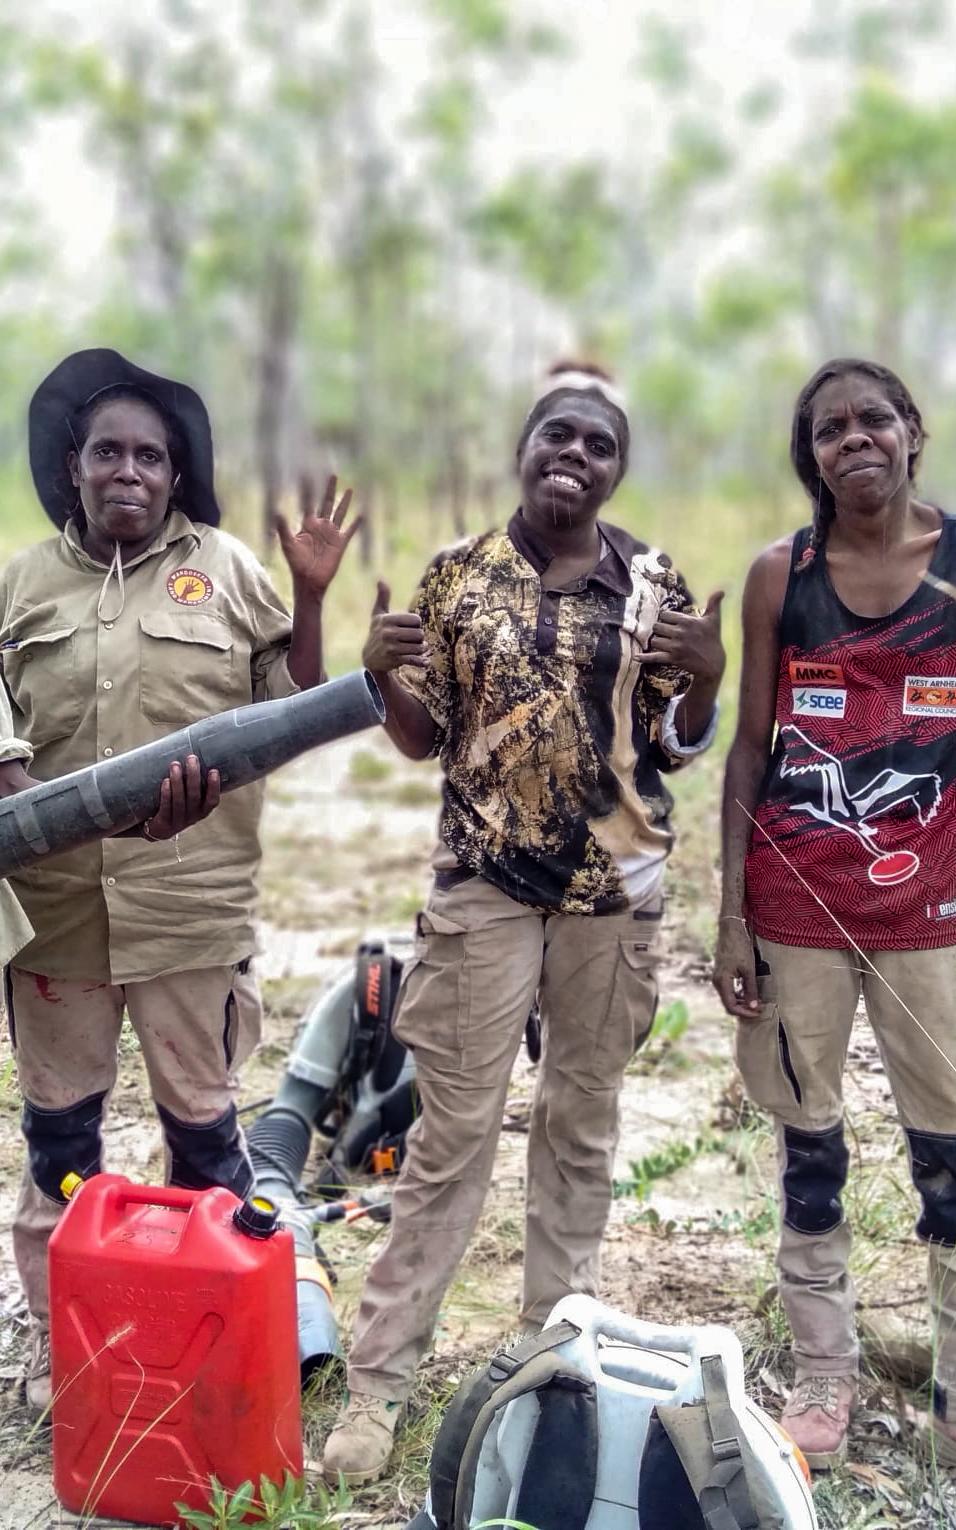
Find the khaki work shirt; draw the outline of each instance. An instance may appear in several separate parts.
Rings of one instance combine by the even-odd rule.
[[[4,965],[32,938],[33,930],[16,897],[6,881],[0,877],[0,966]],[[14,736],[12,717],[8,698],[4,687],[0,684],[0,763],[18,759],[27,767],[32,756],[32,750],[25,741]]]
[[[17,731],[33,747],[33,775],[44,781],[148,743],[212,713],[296,692],[287,664],[291,617],[251,552],[233,537],[173,512],[148,550],[124,568],[124,584],[86,553],[72,521],[63,534],[15,556],[0,577],[0,661]],[[37,933],[17,959],[25,969],[54,977],[122,983],[242,960],[255,949],[256,876],[261,854],[257,833],[265,784],[256,783],[226,795],[215,814],[174,841],[152,844],[136,838],[104,839],[18,873],[10,881]]]

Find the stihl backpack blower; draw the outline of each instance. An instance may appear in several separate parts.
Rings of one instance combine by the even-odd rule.
[[[433,1450],[427,1503],[406,1530],[471,1530],[478,1526],[521,1526],[523,1530],[817,1530],[808,1471],[797,1448],[764,1411],[746,1396],[740,1343],[729,1329],[713,1326],[674,1328],[638,1321],[583,1296],[568,1296],[557,1305],[542,1333],[496,1355],[485,1369],[462,1384],[444,1416]]]

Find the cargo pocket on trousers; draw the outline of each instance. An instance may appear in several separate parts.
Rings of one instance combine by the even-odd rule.
[[[755,951],[757,990],[761,1005],[760,1017],[751,1021],[738,1021],[736,1040],[736,1060],[748,1095],[753,1103],[771,1114],[791,1116],[802,1106],[802,1091],[793,1061],[786,1029],[780,1014],[775,980],[768,964]]]
[[[225,1061],[227,1069],[231,1070],[237,1049],[239,1017],[238,1012],[238,1003],[234,987],[229,989],[224,1006],[224,1020],[222,1041]]]
[[[392,1030],[397,1039],[416,1054],[431,1054],[435,1062],[460,1066],[467,1015],[468,979],[465,957],[465,927],[430,909],[425,909],[418,915],[413,954],[403,972]]]
[[[631,1059],[646,1041],[650,1033],[657,1007],[658,993],[656,974],[657,961],[652,951],[652,941],[624,937],[620,941],[608,1004],[603,1023],[597,1036],[594,1057],[595,1069],[603,1076],[622,1073]]]

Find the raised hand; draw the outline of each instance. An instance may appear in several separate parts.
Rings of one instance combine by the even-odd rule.
[[[389,612],[390,592],[387,584],[379,579],[369,632],[362,654],[363,665],[373,673],[388,673],[406,664],[421,668],[428,666],[421,616],[410,612]]]
[[[643,664],[662,664],[677,667],[689,673],[696,679],[712,681],[721,679],[725,664],[725,655],[720,636],[720,608],[725,592],[718,591],[710,595],[701,614],[663,609],[652,632],[648,649],[640,656]]]
[[[352,498],[352,490],[347,488],[336,506],[337,478],[333,475],[328,479],[320,508],[317,512],[313,503],[305,503],[299,532],[293,532],[285,517],[276,512],[273,523],[282,551],[291,571],[295,590],[319,597],[324,595],[334,578],[346,548],[364,519],[361,515],[355,516],[346,528],[344,523]]]

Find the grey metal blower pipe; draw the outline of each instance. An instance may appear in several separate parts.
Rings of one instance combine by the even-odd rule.
[[[286,1073],[272,1104],[257,1118],[246,1137],[256,1176],[255,1194],[266,1197],[281,1209],[283,1223],[292,1229],[296,1250],[298,1321],[300,1369],[303,1385],[316,1370],[342,1358],[329,1281],[316,1258],[311,1214],[299,1204],[299,1188],[315,1129],[325,1119],[333,1099],[348,1045],[354,989],[354,968],[350,968],[309,1007]]]
[[[254,704],[208,717],[152,743],[0,800],[0,876],[141,823],[157,810],[161,785],[172,763],[196,754],[204,771],[219,769],[223,791],[231,791],[261,778],[306,751],[384,721],[385,708],[371,674],[362,670],[284,699]]]

